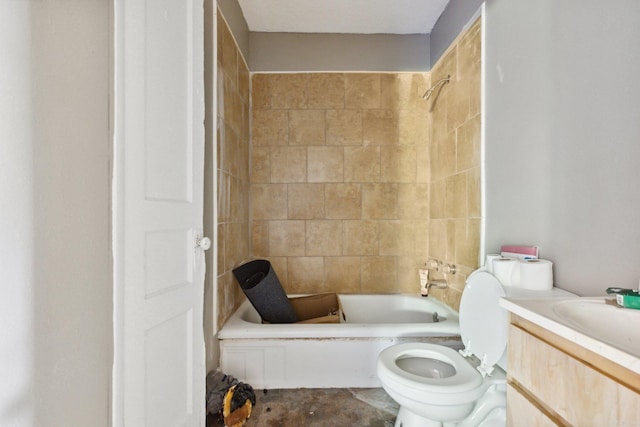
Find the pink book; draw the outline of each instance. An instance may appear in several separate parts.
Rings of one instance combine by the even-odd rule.
[[[524,259],[538,259],[538,246],[529,246],[507,245],[503,245],[501,248],[501,255],[504,256],[517,258]]]

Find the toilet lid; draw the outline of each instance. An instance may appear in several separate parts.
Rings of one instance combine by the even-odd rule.
[[[459,321],[462,341],[465,346],[465,354],[473,354],[481,360],[480,370],[490,373],[493,367],[501,358],[506,349],[508,324],[507,312],[499,304],[499,299],[506,295],[503,287],[494,275],[485,271],[479,271],[469,277],[461,298],[459,314]]]

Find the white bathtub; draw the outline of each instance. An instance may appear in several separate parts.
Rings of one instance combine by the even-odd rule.
[[[460,348],[458,314],[436,299],[410,295],[340,295],[340,301],[347,321],[339,324],[261,324],[260,317],[248,300],[243,303],[219,332],[221,370],[259,389],[289,388],[380,387],[376,372],[376,362],[379,352],[391,345],[403,342],[431,342]],[[433,323],[433,313],[437,313],[440,321]]]

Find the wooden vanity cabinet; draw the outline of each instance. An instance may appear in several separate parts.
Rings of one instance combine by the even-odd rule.
[[[507,425],[515,427],[571,426],[588,427],[640,426],[640,379],[639,375],[512,313],[509,329],[508,354]]]

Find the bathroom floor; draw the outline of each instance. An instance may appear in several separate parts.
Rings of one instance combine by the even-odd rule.
[[[298,389],[256,390],[256,405],[249,420],[245,423],[245,427],[303,427],[307,426],[350,427],[354,426],[369,427],[393,427],[398,409],[398,405],[389,397],[382,388],[360,389],[343,389]],[[207,420],[207,427],[220,427],[224,425],[223,421],[210,416]]]

